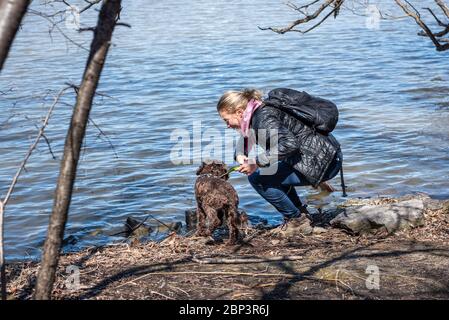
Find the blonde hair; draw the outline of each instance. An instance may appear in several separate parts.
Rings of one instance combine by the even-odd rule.
[[[224,111],[230,114],[237,112],[237,110],[245,110],[248,103],[251,99],[255,99],[261,101],[263,94],[260,90],[246,88],[241,91],[228,91],[223,94],[220,99],[217,105],[217,110],[219,113]]]

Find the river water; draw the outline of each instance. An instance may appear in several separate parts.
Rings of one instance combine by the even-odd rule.
[[[193,187],[198,161],[207,156],[213,140],[216,147],[214,157],[223,157],[231,165],[232,148],[226,143],[237,134],[226,128],[215,112],[217,100],[226,90],[254,87],[267,92],[274,87],[291,87],[333,100],[339,106],[340,118],[335,134],[343,146],[345,157],[345,177],[350,197],[399,195],[415,192],[424,192],[439,198],[449,197],[449,52],[438,53],[428,40],[416,35],[418,29],[411,19],[381,20],[377,28],[367,27],[365,17],[345,13],[305,35],[290,33],[282,35],[260,30],[256,26],[283,26],[296,18],[294,12],[279,0],[239,1],[152,1],[137,0],[123,2],[122,21],[130,24],[132,28],[118,27],[114,33],[113,41],[101,79],[92,113],[78,172],[66,233],[78,238],[77,248],[120,240],[107,235],[119,231],[128,215],[142,220],[148,213],[164,222],[184,221],[184,209],[194,207]],[[40,16],[28,14],[14,44],[0,78],[0,196],[4,196],[19,165],[37,133],[37,128],[57,93],[67,82],[79,84],[88,52],[69,41],[56,29],[49,33],[49,23]],[[6,256],[9,260],[39,257],[46,232],[66,132],[75,98],[71,90],[59,101],[46,132],[55,160],[45,141],[41,142],[28,163],[6,208],[5,225]],[[233,174],[231,181],[239,193],[242,208],[251,215],[263,217],[274,223],[282,218],[253,191],[243,175]],[[324,196],[310,188],[298,188],[301,197],[313,205],[330,206],[343,201],[340,191]],[[85,47],[89,47],[91,32],[78,33],[62,22],[59,27],[65,35]],[[181,137],[188,139],[183,151],[184,163],[176,164],[173,151]],[[97,12],[89,10],[80,17],[82,26],[94,26]],[[34,1],[32,9],[48,12],[57,10]],[[154,219],[148,219],[149,224],[158,225]],[[334,184],[338,189],[339,179],[335,178]]]

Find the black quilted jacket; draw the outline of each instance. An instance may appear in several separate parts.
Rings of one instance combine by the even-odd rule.
[[[277,108],[265,105],[263,105],[255,111],[251,120],[251,129],[254,129],[257,144],[266,151],[259,154],[256,160],[259,167],[265,167],[277,160],[282,160],[287,162],[304,175],[311,185],[316,186],[321,183],[326,172],[332,162],[340,152],[340,146],[337,140],[330,134],[326,135],[316,132],[294,117]],[[274,146],[276,139],[270,137],[270,133],[269,129],[277,129],[277,148],[272,146],[270,151],[270,138]],[[244,154],[243,139],[241,139],[237,147],[236,154]],[[266,141],[258,141],[258,139],[263,139]]]

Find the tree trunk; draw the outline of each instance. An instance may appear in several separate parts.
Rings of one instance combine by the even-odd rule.
[[[0,266],[1,296],[2,300],[6,300],[6,276],[5,269],[4,250],[3,252],[4,246],[3,242],[4,230],[3,220],[4,212],[4,206],[2,201],[0,199]]]
[[[2,70],[4,62],[8,54],[9,50],[19,26],[22,19],[30,2],[29,0],[0,0],[0,70]]]
[[[44,247],[41,266],[38,275],[35,294],[35,299],[50,299],[55,277],[65,226],[67,219],[80,151],[85,132],[92,103],[109,47],[113,31],[120,13],[121,5],[121,0],[105,0],[102,5],[94,35],[82,82],[77,96],[77,100],[64,146],[64,153],[57,185],[52,213],[50,219],[47,236]]]

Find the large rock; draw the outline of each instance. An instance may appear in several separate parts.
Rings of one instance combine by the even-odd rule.
[[[396,203],[371,205],[352,206],[341,209],[343,211],[335,217],[330,223],[334,227],[343,228],[355,234],[368,233],[381,228],[390,233],[406,228],[415,227],[420,226],[424,224],[424,204],[422,199],[409,199],[411,200],[400,201]]]

